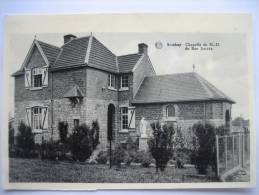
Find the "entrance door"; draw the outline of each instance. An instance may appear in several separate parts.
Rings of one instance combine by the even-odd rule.
[[[108,114],[107,118],[108,116],[107,133],[107,137],[108,141],[114,140],[115,132],[114,130],[115,126],[115,106],[113,104],[109,104],[108,109],[108,113],[106,114]]]

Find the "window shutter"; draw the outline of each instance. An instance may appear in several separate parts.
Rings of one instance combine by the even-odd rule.
[[[135,107],[128,107],[128,128],[131,129],[135,129]]]
[[[42,129],[47,130],[48,128],[48,108],[46,107],[42,107],[42,124],[41,125]]]
[[[32,109],[30,108],[26,108],[26,118],[25,122],[26,120],[26,125],[31,126],[31,121],[32,117],[31,112],[32,114]]]
[[[25,83],[25,88],[30,88],[31,86],[31,70],[27,69],[25,69],[25,79],[24,77]]]
[[[44,86],[48,86],[48,71],[47,67],[43,67],[45,68],[42,68],[42,85]]]

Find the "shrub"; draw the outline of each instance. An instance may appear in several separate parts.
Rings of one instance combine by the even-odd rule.
[[[18,129],[17,142],[17,146],[19,151],[18,152],[20,156],[20,157],[24,157],[28,158],[32,157],[32,152],[34,148],[34,136],[32,132],[31,127],[24,124],[24,122],[21,122],[19,125]]]
[[[176,168],[180,168],[180,169],[184,168],[184,166],[189,160],[189,155],[187,154],[182,150],[178,151],[175,158],[176,164],[175,163]]]
[[[99,141],[99,131],[100,127],[99,126],[98,120],[94,120],[92,123],[91,134],[91,136],[93,140],[93,148],[95,149],[100,142]]]
[[[151,124],[151,126],[153,130],[153,138],[148,142],[149,146],[149,149],[152,155],[155,160],[156,165],[156,169],[158,172],[158,168],[162,171],[164,171],[168,162],[169,161],[173,154],[173,136],[175,132],[173,126],[174,125],[168,125],[164,124],[162,128],[159,122],[156,122]]]
[[[137,163],[142,163],[140,164],[144,167],[149,167],[152,162],[153,159],[152,158],[151,154],[148,152],[143,151],[140,151],[136,152],[136,153],[135,157],[133,161]]]
[[[50,142],[45,142],[40,145],[39,148],[42,160],[43,159],[53,160],[57,160],[61,159],[62,154],[61,143],[57,142],[52,142],[52,141]]]
[[[8,126],[9,132],[8,136],[9,134],[9,146],[13,146],[14,144],[14,129],[11,125],[10,122]]]
[[[91,130],[86,124],[82,124],[78,126],[76,126],[73,130],[73,134],[71,135],[70,142],[70,148],[73,155],[74,160],[78,160],[82,162],[83,162],[88,158],[90,157],[94,149],[95,149],[99,142],[98,134],[97,131],[99,131],[99,125],[96,124],[98,124],[97,122],[93,124]]]
[[[58,127],[60,138],[61,143],[65,144],[66,143],[67,143],[68,126],[68,123],[64,121],[62,121],[58,123]]]
[[[99,164],[106,164],[108,160],[108,152],[106,151],[100,151],[97,157],[97,159],[96,159]]]
[[[121,145],[123,144],[118,144],[115,148],[114,152],[113,150],[112,153],[112,164],[117,165],[115,166],[120,167],[122,162],[124,162],[125,156],[126,155],[125,148]]]
[[[126,141],[125,147],[121,146],[125,149],[124,160],[125,164],[129,166],[134,159],[136,155],[138,148],[137,140],[134,142],[131,137],[128,137]]]
[[[215,172],[216,168],[216,153],[215,142],[215,138],[216,132],[215,134],[215,129],[212,125],[208,124],[202,125],[204,124],[198,123],[194,124],[192,128],[196,137],[194,142],[195,146],[191,160],[195,165],[196,169],[197,169],[199,174],[206,174],[208,166],[210,165]]]

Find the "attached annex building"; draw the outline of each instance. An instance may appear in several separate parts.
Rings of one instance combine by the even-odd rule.
[[[20,120],[31,126],[35,135],[35,141],[39,143],[43,140],[59,139],[58,125],[59,121],[68,121],[70,134],[74,126],[82,123],[91,124],[92,121],[97,119],[100,125],[100,140],[102,148],[107,146],[107,131],[112,131],[114,142],[124,141],[129,136],[136,138],[139,134],[139,122],[143,116],[150,123],[157,120],[173,123],[185,133],[191,126],[198,121],[211,123],[215,125],[230,125],[231,117],[231,105],[235,102],[195,72],[157,76],[148,55],[148,47],[145,43],[138,44],[138,53],[120,56],[114,54],[92,35],[78,38],[73,35],[65,35],[64,44],[61,48],[35,39],[32,44],[21,68],[13,74],[15,81],[15,125],[16,133]]]

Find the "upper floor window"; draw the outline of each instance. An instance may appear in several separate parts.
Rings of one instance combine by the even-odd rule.
[[[169,117],[175,117],[176,116],[175,107],[172,105],[170,105],[166,107],[166,116]]]
[[[33,84],[32,82],[32,87],[35,88],[42,87],[42,69],[40,68],[34,68],[32,72],[32,80]]]
[[[38,67],[40,68],[26,69],[25,70],[25,79],[24,77],[25,83],[25,88],[30,89],[41,89],[43,87],[47,87],[48,85],[48,72],[47,67]]]
[[[121,88],[128,88],[129,86],[129,76],[127,75],[122,75],[121,78]]]
[[[113,88],[115,88],[115,75],[111,74],[109,74],[108,77],[108,87]]]

